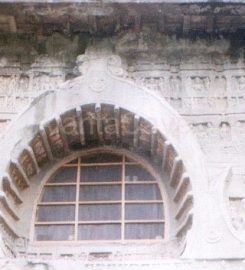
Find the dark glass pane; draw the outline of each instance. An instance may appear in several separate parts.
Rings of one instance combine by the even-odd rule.
[[[83,221],[108,220],[120,220],[121,218],[121,206],[120,204],[116,204],[112,205],[110,204],[106,205],[101,204],[97,205],[80,205],[79,208],[79,220]]]
[[[77,167],[64,167],[62,168],[61,168],[56,172],[53,174],[49,180],[50,183],[55,183],[72,182],[76,182],[77,172]]]
[[[122,156],[108,153],[99,153],[95,155],[85,156],[86,157],[81,157],[81,163],[106,163],[121,162],[122,160]]]
[[[58,202],[71,201],[75,201],[76,195],[76,190],[75,186],[62,186],[56,187],[50,186],[46,186],[43,191],[41,201],[44,202]]]
[[[127,184],[126,187],[125,193],[126,200],[161,200],[161,196],[160,191],[157,185],[158,184]]]
[[[162,239],[164,234],[164,224],[156,224],[150,223],[152,224],[126,224],[125,227],[125,238],[128,239]]]
[[[59,205],[57,206],[39,206],[37,210],[37,221],[73,221],[75,218],[75,206],[70,206],[72,205],[67,206],[63,206]]]
[[[163,205],[161,204],[126,204],[125,209],[125,218],[128,220],[152,220],[163,219]]]
[[[74,226],[72,225],[37,225],[35,229],[35,236],[36,240],[41,241],[55,241],[74,240]]]
[[[144,168],[139,165],[126,165],[125,180],[128,181],[149,181],[154,179],[149,172],[144,169]]]
[[[81,240],[113,240],[120,239],[121,237],[121,225],[119,224],[98,224],[94,225],[79,225],[78,230],[78,239]]]
[[[121,200],[121,185],[115,185],[111,186],[105,185],[107,186],[102,185],[100,186],[80,186],[80,195],[79,197],[80,201],[104,201]]]
[[[99,182],[108,181],[121,181],[122,175],[122,166],[120,165],[111,165],[106,166],[97,166],[81,167],[81,181],[84,182],[95,181]]]

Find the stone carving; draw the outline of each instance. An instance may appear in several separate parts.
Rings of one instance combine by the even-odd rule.
[[[171,97],[175,97],[176,98],[181,97],[181,78],[178,76],[171,76],[169,80],[171,91]]]
[[[15,108],[16,96],[18,91],[17,84],[18,80],[18,76],[1,76],[0,79],[0,94],[1,102],[0,102],[2,106],[0,107],[4,110],[8,110],[13,111]]]
[[[32,141],[31,146],[32,146],[35,157],[39,166],[43,164],[49,159],[45,148],[44,143],[40,134],[37,134]]]
[[[221,122],[219,126],[219,131],[220,139],[223,140],[230,141],[231,139],[231,127],[229,123],[227,122]]]
[[[214,87],[215,87],[214,91],[214,95],[218,97],[221,97],[226,95],[227,87],[227,81],[225,76],[216,76],[214,80]]]
[[[36,93],[38,92],[39,94],[46,91],[50,90],[54,90],[58,89],[59,85],[63,82],[63,78],[60,76],[52,76],[48,74],[38,73],[33,76],[32,82],[30,86],[31,91]]]
[[[144,146],[149,144],[150,143],[151,135],[151,126],[148,122],[143,119],[140,119],[139,124],[139,140],[140,144],[142,144]]]
[[[234,228],[239,232],[239,236],[244,239],[245,239],[245,196],[244,194],[244,198],[241,198],[230,200],[230,209],[231,221]]]
[[[236,77],[237,83],[237,89],[239,93],[244,94],[245,90],[245,76],[238,76],[240,77]]]
[[[94,78],[94,80],[89,83],[89,86],[92,91],[99,93],[105,90],[106,88],[106,82],[103,76],[102,76],[98,74],[98,76]]]
[[[245,172],[243,167],[239,168],[237,168],[233,169],[233,174],[232,176],[227,183],[227,193],[229,201],[228,202],[228,207],[230,219],[231,224],[237,233],[237,237],[244,241],[245,241]]]
[[[140,75],[136,74],[138,75],[134,75],[134,79],[136,82],[138,84],[145,87],[162,96],[166,96],[167,95],[166,90],[166,82],[164,77],[160,76],[144,76]]]
[[[207,77],[206,77],[195,76],[191,77],[191,86],[193,91],[193,95],[196,96],[206,96],[210,87],[210,79]]]
[[[45,127],[45,128],[48,138],[50,145],[53,151],[55,156],[59,157],[60,156],[64,153],[64,143],[62,139],[58,125],[56,121],[54,120],[50,122],[49,125]]]
[[[122,67],[122,61],[120,57],[116,55],[111,55],[113,56],[109,56],[107,60],[107,66],[108,70],[112,75],[122,77],[126,77],[126,73],[124,69]]]
[[[198,123],[193,123],[192,125],[192,129],[193,131],[196,135],[199,142],[203,149],[205,149],[205,148],[210,141],[211,134],[213,134],[213,124],[210,122],[200,122]]]
[[[0,134],[6,129],[10,121],[6,120],[0,120]],[[0,106],[1,108],[1,103]]]
[[[24,151],[20,158],[20,163],[25,172],[28,177],[32,177],[31,176],[35,175],[36,172],[35,165],[31,157],[28,153],[27,151]]]

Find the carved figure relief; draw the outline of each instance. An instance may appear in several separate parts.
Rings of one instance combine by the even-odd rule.
[[[238,89],[239,92],[244,94],[245,90],[245,76],[239,76],[241,77],[237,77]]]
[[[171,92],[171,97],[178,98],[181,96],[181,78],[178,76],[171,76],[169,80]]]
[[[46,151],[43,140],[42,139],[40,134],[37,134],[32,141],[31,146],[32,146],[35,157],[39,166],[43,164],[49,159],[47,154]]]
[[[134,81],[135,79],[136,83],[149,89],[150,90],[154,91],[156,93],[160,94],[160,95],[165,97],[168,96],[167,91],[165,78],[161,76],[146,76],[138,75],[138,74],[134,76]]]
[[[241,198],[230,200],[230,208],[231,222],[234,228],[237,232],[239,232],[240,237],[244,239],[245,237],[245,197],[243,198]]]
[[[224,140],[229,141],[231,140],[231,127],[229,123],[227,122],[221,122],[219,126],[219,131],[220,139],[224,141]]]
[[[33,76],[32,82],[30,87],[31,89],[31,91],[41,93],[39,92],[44,92],[50,90],[56,90],[61,82],[63,82],[63,81],[62,77],[58,76],[51,76],[48,74],[44,74],[40,73]]]
[[[201,145],[205,145],[208,141],[210,137],[211,130],[213,129],[212,127],[212,123],[208,122],[204,122],[200,123],[193,123],[193,130],[197,137],[199,142]]]
[[[227,81],[225,76],[216,76],[214,82],[214,88],[215,86],[214,92],[214,96],[221,97],[226,95],[227,87]]]
[[[195,96],[206,96],[210,87],[210,79],[207,77],[193,76],[189,79],[191,79],[191,85],[193,92],[192,94]]]

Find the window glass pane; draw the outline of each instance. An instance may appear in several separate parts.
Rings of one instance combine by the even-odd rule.
[[[126,204],[125,209],[125,218],[128,220],[152,220],[163,219],[163,205],[161,204]]]
[[[37,225],[35,229],[35,236],[36,240],[43,241],[52,241],[50,240],[56,241],[61,240],[59,241],[66,240],[73,240],[74,238],[74,226],[72,225]]]
[[[129,184],[127,185],[126,186],[126,191],[125,189],[126,195],[125,193],[126,200],[160,200],[161,198],[160,190],[159,189],[157,185],[158,184]]]
[[[78,230],[78,236],[79,240],[113,240],[120,239],[121,237],[121,225],[119,224],[98,224],[94,225],[79,225]]]
[[[141,239],[162,239],[164,235],[164,206],[162,200],[160,189],[153,176],[139,164],[125,156],[126,163],[125,166],[125,191],[122,187],[123,155],[105,154],[95,154],[80,158],[81,166],[78,166],[78,159],[69,162],[70,165],[61,167],[50,177],[48,183],[56,183],[44,186],[36,212],[35,239],[39,241],[59,241],[83,240],[87,241],[98,240],[121,240],[122,232],[122,223],[125,223],[125,234],[124,239],[134,240]],[[76,184],[78,170],[80,170],[80,180],[79,191]],[[126,200],[124,207],[125,214],[122,221],[122,198]],[[75,229],[77,229],[78,235],[78,239],[74,239],[75,235]],[[75,224],[75,216],[78,212],[78,223]],[[139,181],[155,181],[147,183],[148,182],[139,183]],[[153,202],[158,199],[159,203]],[[117,162],[121,164],[112,164]]]
[[[105,166],[95,166],[81,167],[81,181],[85,182],[94,181],[102,182],[107,181],[121,181],[122,173],[122,166],[120,165],[109,165]]]
[[[164,234],[164,224],[140,224],[136,223],[138,224],[126,224],[125,227],[125,238],[128,239],[162,239]]]
[[[153,180],[153,178],[150,173],[147,172],[142,166],[138,165],[126,165],[125,180],[128,181],[148,181]]]
[[[37,221],[73,221],[75,218],[75,206],[63,206],[57,205],[59,206],[39,206],[37,210]]]
[[[107,204],[100,204],[98,205],[80,205],[79,208],[79,220],[83,221],[108,220],[120,220],[121,218],[121,205],[119,204],[113,204],[115,205]]]
[[[60,186],[56,187],[50,186],[46,186],[44,189],[41,200],[43,202],[52,202],[75,201],[76,195],[76,190],[75,186]]]
[[[118,155],[111,154],[107,153],[98,153],[100,154],[93,155],[82,157],[81,158],[81,162],[84,163],[106,163],[111,162],[109,163],[117,162],[121,162],[122,160],[122,156]]]
[[[107,185],[103,185],[99,186],[80,186],[80,197],[79,195],[80,201],[107,201],[120,200],[121,198],[121,185],[115,185],[111,186]]]
[[[52,175],[49,181],[51,183],[55,183],[72,182],[76,182],[77,172],[77,167],[64,167],[62,168],[61,168],[56,172]]]

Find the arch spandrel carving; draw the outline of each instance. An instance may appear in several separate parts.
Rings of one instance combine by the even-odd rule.
[[[192,223],[192,228],[187,237],[186,256],[201,256],[197,247],[207,242],[202,237],[208,229],[207,214],[207,190],[208,177],[200,148],[185,121],[172,109],[168,103],[145,88],[137,86],[131,81],[127,79],[127,75],[121,66],[120,57],[101,54],[91,58],[91,54],[78,58],[79,69],[82,75],[72,80],[68,81],[58,89],[46,93],[35,99],[26,111],[22,113],[5,134],[2,139],[1,148],[5,155],[1,159],[0,167],[5,180],[4,190],[9,193],[9,197],[19,198],[23,192],[16,183],[16,179],[25,187],[29,181],[35,181],[35,177],[31,177],[32,173],[42,171],[45,165],[65,157],[71,152],[97,146],[106,145],[115,146],[127,149],[141,155],[147,159],[163,173],[169,174],[170,184],[175,211],[173,215],[175,230],[171,237],[178,237],[188,230]],[[9,170],[10,161],[14,160],[15,170]],[[104,130],[112,128],[108,133]],[[92,135],[87,133],[92,129]]]

